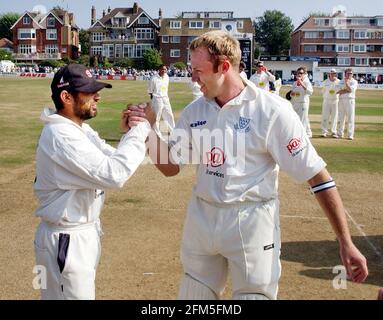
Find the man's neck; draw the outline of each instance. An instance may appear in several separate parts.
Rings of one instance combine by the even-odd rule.
[[[245,85],[240,78],[239,79],[235,79],[233,82],[228,84],[224,90],[221,91],[224,93],[216,97],[215,98],[216,103],[222,108],[225,104],[231,100],[236,97],[242,92],[245,87]]]

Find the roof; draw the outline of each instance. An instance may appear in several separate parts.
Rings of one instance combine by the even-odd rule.
[[[100,19],[96,20],[96,21],[90,28],[90,30],[95,30],[104,27],[104,28],[112,26],[111,19],[116,16],[121,17],[121,15],[124,17],[129,18],[129,22],[127,26],[129,28],[141,15],[145,15],[155,26],[159,28],[159,24],[158,19],[152,19],[149,14],[146,13],[142,8],[138,7],[137,13],[133,13],[133,8],[115,8],[109,13]]]
[[[13,48],[13,42],[6,38],[2,38],[1,40],[0,38],[0,48]]]

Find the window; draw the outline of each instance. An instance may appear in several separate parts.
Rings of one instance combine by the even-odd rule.
[[[219,29],[221,28],[221,24],[220,21],[210,21],[209,24],[209,28],[214,29]]]
[[[337,64],[340,66],[350,65],[350,60],[352,60],[348,57],[341,57],[337,59]]]
[[[144,52],[145,52],[145,50],[152,48],[152,45],[150,44],[137,44],[136,47],[136,57],[138,58],[142,57]]]
[[[350,31],[348,30],[337,30],[336,33],[336,38],[339,39],[349,39],[350,37]]]
[[[138,28],[136,29],[135,30],[135,37],[140,40],[143,40],[154,39],[154,34],[153,29],[149,28]]]
[[[354,38],[357,39],[366,39],[368,38],[368,34],[366,30],[355,30],[354,33]]]
[[[162,36],[162,43],[169,43],[169,36]]]
[[[110,44],[104,44],[103,47],[103,56],[110,58],[113,58],[114,56],[114,45]]]
[[[349,44],[339,44],[337,45],[336,46],[336,52],[348,52],[350,51],[349,46]]]
[[[23,19],[23,24],[30,24],[31,22],[31,18],[28,16],[24,16]]]
[[[334,51],[333,45],[324,45],[323,47],[323,51],[326,52],[330,52]]]
[[[317,46],[315,45],[304,45],[304,52],[316,52],[317,50]]]
[[[179,36],[171,36],[170,38],[170,42],[173,43],[180,43],[181,41],[181,37]]]
[[[319,38],[319,32],[315,31],[308,31],[304,33],[304,38]]]
[[[57,30],[55,29],[47,29],[46,32],[46,39],[49,40],[57,40]]]
[[[324,39],[330,39],[334,37],[333,31],[324,31],[323,36]]]
[[[104,40],[104,34],[101,32],[94,32],[96,33],[92,33],[92,38],[93,42],[99,42]]]
[[[318,26],[329,26],[329,19],[314,19],[314,24]]]
[[[368,59],[366,58],[355,58],[355,65],[358,66],[367,66],[368,64]]]
[[[170,52],[170,57],[175,58],[179,58],[181,56],[180,51],[180,49],[171,49]]]
[[[364,44],[354,44],[353,47],[353,52],[366,52],[366,45]]]
[[[48,17],[47,20],[47,27],[55,27],[55,23],[56,19],[53,17]]]
[[[138,20],[138,24],[146,25],[149,24],[149,18],[148,18],[145,16],[141,16]]]
[[[189,21],[189,28],[192,29],[202,29],[203,27],[203,21]]]
[[[34,29],[18,29],[18,39],[36,39],[36,33]]]
[[[170,21],[170,29],[181,29],[181,21]]]
[[[45,46],[45,53],[51,54],[58,53],[58,48],[57,44],[48,44],[46,45]]]
[[[97,56],[95,55],[101,56],[102,54],[102,46],[94,46],[92,47],[91,48],[91,55],[93,56]]]
[[[244,24],[243,20],[238,20],[237,23],[237,29],[243,29],[244,28]]]
[[[23,54],[31,54],[32,52],[32,46],[27,44],[20,44],[18,47],[18,53]]]

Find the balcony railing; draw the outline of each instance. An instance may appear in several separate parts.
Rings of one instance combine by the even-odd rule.
[[[13,56],[15,60],[59,60],[63,57],[61,57],[61,53],[35,53],[27,54],[17,53],[13,55]]]

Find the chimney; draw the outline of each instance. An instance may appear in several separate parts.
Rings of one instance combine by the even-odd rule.
[[[109,5],[108,8],[108,15],[111,11],[111,9]]]
[[[159,8],[159,19],[162,19],[162,10],[163,9]]]
[[[138,9],[139,7],[137,2],[134,2],[133,7],[133,14],[137,14],[138,13]]]
[[[104,8],[102,15],[102,17],[105,17],[106,13]]]
[[[96,9],[94,5],[93,5],[91,9],[91,27],[96,21]]]

